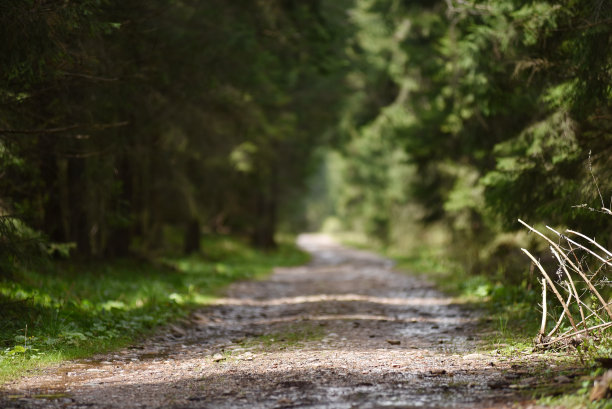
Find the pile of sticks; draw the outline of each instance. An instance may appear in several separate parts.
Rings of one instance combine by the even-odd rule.
[[[607,328],[612,327],[612,301],[604,299],[601,293],[605,287],[612,285],[607,274],[612,264],[612,253],[593,239],[573,230],[566,230],[567,236],[546,225],[546,228],[558,237],[556,242],[533,227],[519,219],[519,222],[548,242],[550,250],[558,265],[557,271],[550,275],[537,259],[526,249],[521,249],[531,260],[542,275],[542,321],[536,344],[543,347],[558,345],[579,344],[586,338],[596,337]],[[556,318],[547,311],[547,290],[550,289],[564,310]],[[554,327],[547,334],[546,329],[549,316],[556,320]],[[564,322],[566,330],[561,332]]]

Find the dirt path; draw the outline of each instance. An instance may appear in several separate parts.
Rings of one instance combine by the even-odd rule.
[[[67,363],[38,376],[27,378],[5,385],[0,407],[9,408],[348,408],[508,407],[520,399],[513,381],[526,374],[524,368],[488,355],[475,353],[474,318],[421,280],[392,271],[390,262],[370,253],[344,248],[319,235],[303,235],[299,244],[314,254],[312,263],[305,267],[279,269],[266,281],[242,282],[231,286],[225,298],[193,315],[190,322],[128,349],[90,360]]]

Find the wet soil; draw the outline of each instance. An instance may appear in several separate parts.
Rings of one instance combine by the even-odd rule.
[[[5,385],[0,393],[0,408],[166,408],[183,409],[216,408],[509,408],[518,403],[527,404],[526,392],[537,382],[523,362],[501,357],[493,353],[478,353],[477,317],[475,312],[464,309],[420,279],[393,270],[391,262],[374,254],[339,246],[324,235],[302,235],[298,243],[313,255],[312,263],[302,267],[277,269],[268,280],[236,283],[229,288],[225,297],[192,315],[189,321],[168,327],[157,336],[120,351],[51,368],[36,376],[23,378]]]

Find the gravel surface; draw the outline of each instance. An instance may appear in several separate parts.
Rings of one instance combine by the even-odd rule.
[[[302,267],[277,269],[268,280],[236,283],[229,288],[225,297],[192,315],[189,321],[170,326],[156,336],[124,350],[86,360],[70,362],[51,368],[39,375],[25,378],[4,385],[0,395],[0,408],[385,408],[508,408],[524,400],[519,392],[529,388],[528,370],[520,365],[491,354],[475,353],[478,344],[474,313],[463,309],[420,279],[393,271],[391,262],[374,254],[342,247],[323,235],[301,235],[298,243],[313,255],[312,263]]]

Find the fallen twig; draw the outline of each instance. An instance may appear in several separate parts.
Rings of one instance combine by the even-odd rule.
[[[561,341],[581,334],[587,331],[593,331],[599,329],[605,329],[609,327],[612,327],[612,322],[607,322],[607,323],[594,326],[590,327],[587,329],[580,330],[573,333],[562,336],[557,337],[550,341],[540,344],[543,346],[551,345],[553,344]]]

